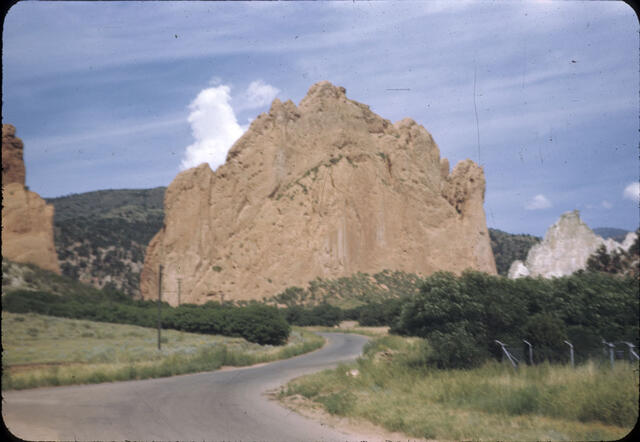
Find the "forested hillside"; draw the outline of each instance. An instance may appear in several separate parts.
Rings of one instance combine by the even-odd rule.
[[[494,254],[497,270],[499,275],[506,276],[512,262],[516,260],[525,260],[528,252],[531,247],[541,241],[541,238],[526,234],[512,234],[496,229],[489,228],[489,232],[491,241],[491,246]]]
[[[152,189],[116,190],[98,191],[47,199],[55,207],[54,230],[56,248],[63,274],[98,287],[114,287],[132,296],[139,294],[139,275],[143,264],[146,247],[153,236],[163,226],[163,210],[164,186]]]

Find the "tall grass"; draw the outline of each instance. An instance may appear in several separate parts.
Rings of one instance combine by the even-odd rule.
[[[575,367],[556,365],[521,366],[516,372],[510,365],[492,362],[471,370],[437,370],[424,365],[430,350],[425,340],[386,336],[372,341],[367,345],[364,356],[355,363],[301,378],[288,384],[281,393],[281,397],[300,395],[323,405],[328,413],[361,418],[379,424],[391,431],[401,431],[412,437],[447,439],[537,439],[567,440],[617,439],[629,432],[638,419],[638,365],[618,360],[613,370],[607,366],[591,362]]]
[[[288,344],[282,346],[262,346],[248,342],[243,339],[187,333],[170,330],[163,330],[162,352],[157,350],[157,331],[135,326],[101,323],[31,314],[20,315],[2,312],[3,355],[2,390],[77,384],[82,384],[153,378],[214,370],[224,366],[246,366],[291,357],[317,349],[325,343],[323,338],[310,332],[297,328],[291,333]]]

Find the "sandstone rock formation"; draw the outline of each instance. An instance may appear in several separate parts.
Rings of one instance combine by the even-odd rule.
[[[20,138],[15,137],[15,126],[8,124],[2,124],[2,182],[4,186],[10,183],[19,183],[24,185],[26,175],[23,157],[23,144]]]
[[[541,276],[546,278],[570,275],[576,271],[586,268],[588,258],[603,244],[609,253],[618,249],[628,250],[635,240],[636,235],[633,231],[629,233],[622,245],[611,239],[605,240],[593,232],[580,218],[578,210],[563,213],[558,221],[548,229],[542,242],[531,248],[524,263],[518,260],[513,262],[509,270],[508,277],[513,279],[526,276]]]
[[[39,195],[25,188],[25,169],[23,159],[23,142],[15,136],[15,128],[11,125],[3,124],[2,129],[2,207],[2,256],[10,260],[23,263],[32,263],[44,269],[60,273],[58,260],[54,245],[53,228],[54,207],[46,203]]]
[[[334,278],[360,272],[374,273],[386,269],[429,274],[438,270],[463,271],[466,267],[496,274],[483,206],[485,181],[482,169],[470,160],[462,161],[450,174],[448,161],[440,158],[439,150],[428,131],[408,118],[393,124],[370,111],[368,106],[348,99],[343,88],[322,81],[312,86],[298,106],[289,101],[274,100],[269,112],[259,115],[230,151],[226,163],[213,173],[207,164],[181,172],[174,180],[165,193],[165,225],[149,244],[141,277],[141,291],[144,298],[156,298],[159,265],[163,265],[163,298],[175,306],[180,288],[181,302],[258,299],[274,295],[291,285],[303,285],[317,277]]]

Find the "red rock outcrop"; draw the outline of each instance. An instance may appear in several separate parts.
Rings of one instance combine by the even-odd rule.
[[[34,264],[42,268],[60,274],[60,269],[54,244],[53,229],[53,222],[54,208],[46,203],[38,194],[25,189],[25,168],[23,160],[23,142],[15,136],[15,128],[11,125],[3,124],[2,129],[2,232],[2,254],[4,258],[17,262]]]
[[[440,158],[439,150],[428,131],[409,118],[393,124],[370,111],[368,106],[348,99],[343,88],[322,81],[312,87],[300,103],[274,101],[269,112],[259,115],[230,151],[226,163],[213,173],[207,163],[180,173],[168,187],[165,197],[165,226],[149,244],[141,279],[141,291],[144,298],[157,297],[157,270],[163,265],[163,299],[176,305],[180,280],[181,302],[201,303],[210,300],[235,300],[258,299],[274,295],[290,285],[304,285],[315,277],[334,278],[361,272],[373,273],[386,269],[427,274],[440,270],[459,272],[469,268],[496,274],[483,206],[485,183],[483,170],[470,160],[462,161],[450,174],[448,161]]]
[[[2,124],[2,182],[4,186],[10,183],[19,183],[24,185],[26,173],[23,158],[23,144],[20,138],[15,137],[15,126],[8,124]]]

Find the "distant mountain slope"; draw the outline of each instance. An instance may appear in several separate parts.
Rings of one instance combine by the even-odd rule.
[[[53,204],[56,210],[54,219],[59,222],[77,218],[88,217],[110,218],[117,217],[124,218],[131,221],[136,220],[146,220],[152,214],[163,216],[163,200],[166,187],[159,187],[150,189],[129,189],[103,190],[45,199],[48,203]]]
[[[164,187],[149,189],[130,189],[98,191],[47,199],[55,208],[54,226],[55,244],[63,274],[100,288],[107,286],[117,288],[133,296],[139,295],[139,274],[143,264],[146,247],[152,237],[162,228],[164,216],[163,209]]]
[[[491,241],[491,245],[494,255],[497,270],[500,275],[506,276],[512,262],[516,260],[525,260],[528,252],[531,247],[541,241],[541,238],[526,234],[512,234],[496,229],[489,228],[489,233]]]
[[[593,228],[593,232],[598,235],[605,239],[609,239],[610,238],[618,242],[623,242],[626,236],[629,232],[627,230],[616,228],[604,227]]]

